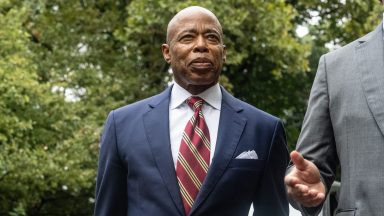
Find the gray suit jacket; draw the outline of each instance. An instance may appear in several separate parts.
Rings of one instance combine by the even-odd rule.
[[[384,84],[384,58],[383,29],[381,24],[371,33],[335,51],[329,53],[321,57],[311,92],[307,111],[304,119],[303,126],[298,142],[297,150],[302,153],[304,157],[314,162],[320,170],[323,179],[328,190],[333,182],[337,166],[341,165],[341,189],[338,207],[335,216],[367,216],[384,215]],[[305,209],[309,215],[315,215],[320,211],[320,207],[316,208]]]

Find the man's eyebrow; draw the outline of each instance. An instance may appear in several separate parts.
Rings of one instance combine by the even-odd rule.
[[[179,31],[179,35],[187,33],[196,33],[197,31],[197,30],[193,28],[188,28],[190,29],[186,29],[180,32]]]
[[[215,33],[219,35],[221,35],[220,31],[219,31],[215,29],[206,29],[208,30],[204,31],[204,33]]]
[[[194,28],[188,28],[190,29],[186,29],[180,32],[179,35],[181,35],[187,33],[197,33],[197,30]],[[220,35],[221,35],[220,31],[212,28],[210,28],[205,30],[204,30],[203,34],[210,33],[214,33]]]

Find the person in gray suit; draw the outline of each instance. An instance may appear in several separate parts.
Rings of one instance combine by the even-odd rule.
[[[297,208],[305,215],[318,215],[326,196],[334,180],[337,167],[341,167],[341,185],[338,205],[334,215],[339,216],[367,216],[384,215],[384,164],[382,160],[384,156],[384,59],[383,22],[374,31],[355,41],[339,49],[324,55],[320,59],[318,69],[309,98],[309,103],[296,149],[291,154],[291,165],[287,171],[285,179],[286,189],[292,205]]]

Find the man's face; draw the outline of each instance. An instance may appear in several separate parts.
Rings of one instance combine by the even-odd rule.
[[[218,82],[219,77],[225,57],[225,47],[223,44],[222,32],[221,27],[216,18],[207,13],[199,11],[193,11],[189,13],[180,14],[178,18],[170,26],[168,30],[168,44],[163,44],[162,49],[165,60],[170,63],[174,74],[174,79],[179,85],[193,94],[197,94],[212,86]]]

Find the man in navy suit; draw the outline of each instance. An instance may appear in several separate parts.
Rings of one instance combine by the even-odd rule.
[[[163,58],[170,64],[174,75],[174,84],[158,95],[112,111],[109,115],[105,126],[101,144],[96,192],[95,215],[100,216],[140,215],[147,216],[180,216],[187,215],[216,216],[247,216],[252,202],[255,216],[281,216],[288,215],[288,204],[284,183],[284,177],[289,158],[283,126],[279,119],[233,97],[222,87],[218,84],[219,75],[226,58],[226,49],[223,43],[223,34],[221,26],[215,15],[207,9],[194,6],[182,10],[169,22],[167,32],[167,43],[162,45]],[[189,200],[190,209],[187,210],[184,195],[180,191],[182,185],[177,171],[180,167],[181,141],[185,139],[183,132],[195,112],[184,102],[192,96],[197,96],[203,99],[202,112],[200,118],[204,118],[209,134],[207,139],[209,144],[209,168],[195,198]]]

